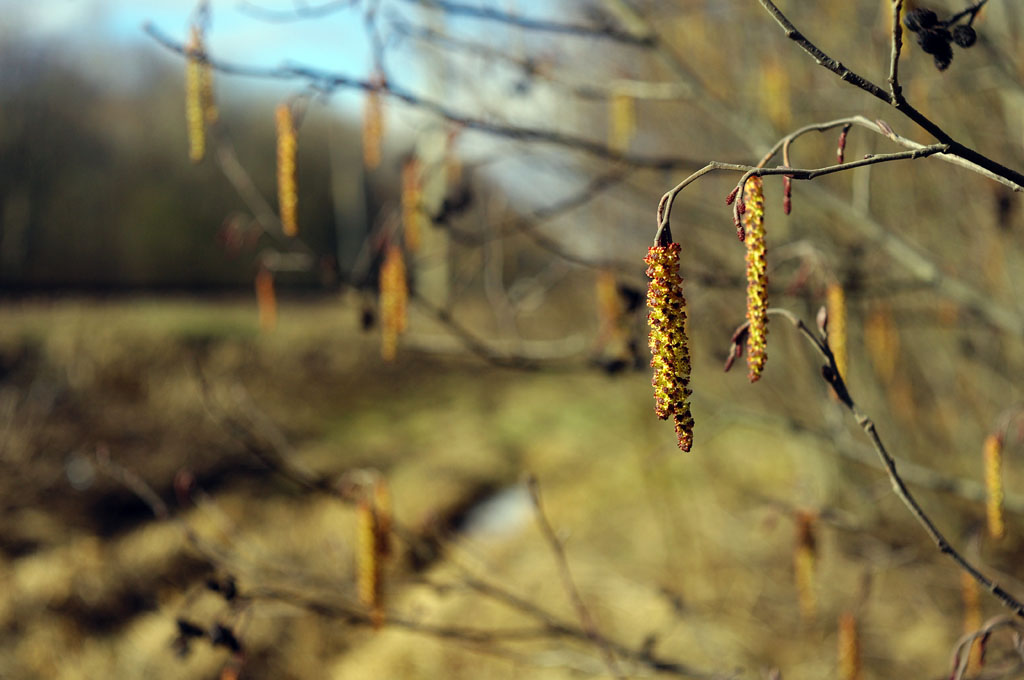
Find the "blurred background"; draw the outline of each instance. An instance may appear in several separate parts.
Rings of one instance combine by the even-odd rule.
[[[816,356],[792,328],[772,319],[765,376],[751,386],[742,365],[722,374],[732,334],[745,317],[744,253],[724,202],[739,175],[712,173],[681,192],[671,226],[680,244],[693,367],[694,451],[684,455],[652,409],[643,264],[661,194],[711,160],[755,165],[780,137],[802,126],[860,114],[924,145],[934,140],[892,109],[814,64],[757,3],[732,0],[401,1],[0,1],[0,48],[0,678],[561,677],[673,675],[679,677],[948,677],[955,641],[1002,609],[963,579],[901,506],[866,439],[822,381]],[[1024,595],[1021,448],[1024,234],[1018,196],[1001,184],[934,158],[888,163],[793,184],[791,215],[784,214],[781,178],[765,178],[770,301],[811,323],[822,304],[844,320],[847,380],[926,509],[954,544],[1011,592]],[[979,37],[942,72],[908,35],[899,72],[909,101],[958,140],[1014,170],[1024,168],[1023,9],[1008,0],[990,0],[972,23]],[[888,77],[892,14],[888,0],[778,4],[800,31],[831,56],[879,85]],[[380,568],[376,602],[367,599],[359,530],[368,510],[393,518],[392,552]],[[280,107],[295,125],[296,235],[282,210]],[[833,165],[841,126],[799,137],[790,150],[793,167]],[[1002,444],[1003,536],[994,530],[983,452],[987,436]],[[1020,660],[998,635],[968,675],[1021,678]],[[844,157],[903,150],[866,128],[850,129]],[[931,7],[946,20],[969,5],[937,0]],[[536,477],[545,509],[541,517],[523,480]]]

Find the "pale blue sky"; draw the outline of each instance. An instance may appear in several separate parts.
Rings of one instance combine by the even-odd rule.
[[[370,61],[359,8],[342,10],[328,17],[288,23],[271,23],[257,19],[241,10],[238,0],[213,1],[208,46],[212,54],[220,59],[258,66],[276,66],[288,60],[359,76],[366,73]],[[162,50],[141,29],[147,20],[172,38],[184,40],[195,3],[188,0],[0,0],[0,24],[27,39],[62,44],[81,53],[94,44],[124,46],[149,45]],[[279,0],[263,0],[260,5],[282,9],[293,5]]]

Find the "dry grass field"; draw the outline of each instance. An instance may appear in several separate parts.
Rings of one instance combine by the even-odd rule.
[[[355,306],[341,299],[282,304],[279,328],[261,336],[251,301],[138,300],[5,302],[0,311],[0,461],[4,509],[0,531],[0,678],[217,678],[233,673],[230,651],[197,640],[183,657],[173,648],[177,619],[232,629],[244,647],[241,678],[564,678],[608,675],[599,646],[557,630],[585,630],[562,581],[555,553],[538,526],[523,479],[537,476],[546,512],[597,631],[611,641],[623,674],[641,678],[654,672],[622,650],[675,664],[681,676],[760,678],[777,666],[787,678],[822,678],[836,675],[836,621],[844,610],[857,615],[866,677],[943,677],[964,617],[960,578],[905,515],[878,469],[849,462],[815,435],[744,415],[739,381],[722,380],[717,356],[702,356],[695,369],[700,446],[687,456],[675,449],[670,430],[653,418],[647,373],[612,377],[590,369],[522,372],[487,367],[476,359],[403,350],[395,364],[380,363],[377,337],[358,330]],[[260,442],[287,456],[288,464],[332,480],[376,469],[389,481],[399,533],[398,554],[385,571],[386,623],[377,633],[365,625],[355,588],[356,509],[335,495],[310,491],[267,468],[252,451]],[[801,617],[793,566],[798,512],[816,512],[817,556],[811,588],[815,609]],[[923,499],[957,539],[982,516],[982,506],[923,489]],[[170,518],[158,519],[111,470],[130,470],[170,506]],[[229,603],[203,584],[231,575],[240,593]],[[796,391],[819,389],[811,371],[783,376]],[[196,480],[188,499],[174,489],[183,469]],[[1016,548],[1004,545],[991,564],[1012,567]],[[473,639],[444,632],[467,627],[497,632]],[[241,435],[225,423],[247,422],[252,431]],[[997,614],[997,604],[983,601],[984,613]],[[429,539],[433,553],[412,548]]]

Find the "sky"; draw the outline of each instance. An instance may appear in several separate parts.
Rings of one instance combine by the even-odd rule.
[[[259,19],[245,11],[240,0],[214,0],[211,5],[211,24],[206,43],[210,53],[219,59],[256,66],[274,67],[290,61],[364,77],[369,67],[369,52],[359,9],[343,9],[333,15],[313,20],[274,23]],[[30,40],[63,45],[76,53],[88,55],[94,46],[101,46],[107,54],[114,48],[152,47],[154,51],[163,50],[142,29],[147,22],[174,40],[185,41],[195,3],[187,0],[0,0],[0,26]],[[261,0],[260,6],[285,10],[293,4],[279,0]]]
[[[107,84],[119,74],[126,84],[147,71],[133,68],[129,57],[139,49],[165,55],[169,64],[181,64],[181,57],[167,51],[142,30],[147,22],[173,40],[185,42],[196,3],[192,0],[0,0],[0,35],[13,34],[38,43],[59,45],[79,59],[88,73],[99,74]],[[304,3],[313,7],[328,0],[211,0],[211,18],[206,45],[210,55],[217,61],[272,68],[286,64],[299,64],[365,80],[371,72],[371,50],[364,30],[362,2],[320,18],[273,23],[244,10],[246,2],[282,12]],[[543,127],[551,103],[536,93],[510,101],[506,95],[512,88],[505,81],[510,74],[470,67],[470,73],[480,81],[460,98],[446,91],[446,102],[457,109],[478,110],[499,105],[505,114],[511,114],[523,124]],[[515,50],[527,48],[524,35],[478,19],[450,19],[445,27],[449,34]],[[537,18],[563,18],[567,8],[582,6],[578,0],[480,0],[479,4]],[[388,49],[390,74],[402,80],[397,85],[416,91],[423,60],[420,52]],[[398,19],[421,24],[425,14],[413,3],[395,0],[381,3],[381,17],[387,21]],[[362,107],[361,93],[347,92],[332,97],[330,104],[350,116],[358,116]],[[283,96],[301,90],[301,82],[277,83],[254,79],[251,86]],[[536,181],[524,188],[524,193],[538,198]],[[487,151],[491,145],[486,143],[480,150]],[[415,117],[409,129],[416,128]]]

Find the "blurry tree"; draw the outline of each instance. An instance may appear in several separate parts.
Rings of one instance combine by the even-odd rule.
[[[5,38],[1,60],[5,64],[0,89],[0,284],[10,290],[75,289],[194,289],[247,286],[253,274],[251,261],[238,255],[238,235],[249,229],[224,177],[212,168],[193,169],[179,153],[184,136],[177,108],[180,74],[149,54],[121,53],[118,57],[138,61],[141,87],[102,82],[84,71],[58,47]],[[307,234],[314,246],[326,254],[334,251],[334,235],[328,228],[334,208],[327,184],[329,160],[322,147],[303,155],[303,171],[307,177],[305,206],[312,227]],[[265,148],[273,138],[272,125],[254,113],[254,94],[242,92],[224,105],[223,117],[249,149]],[[244,159],[260,186],[274,187],[273,155],[251,154]],[[328,126],[341,138],[358,134],[335,118],[323,118],[311,123],[325,134]],[[294,283],[318,283],[317,277],[303,276]],[[249,247],[263,247],[259,239]]]

